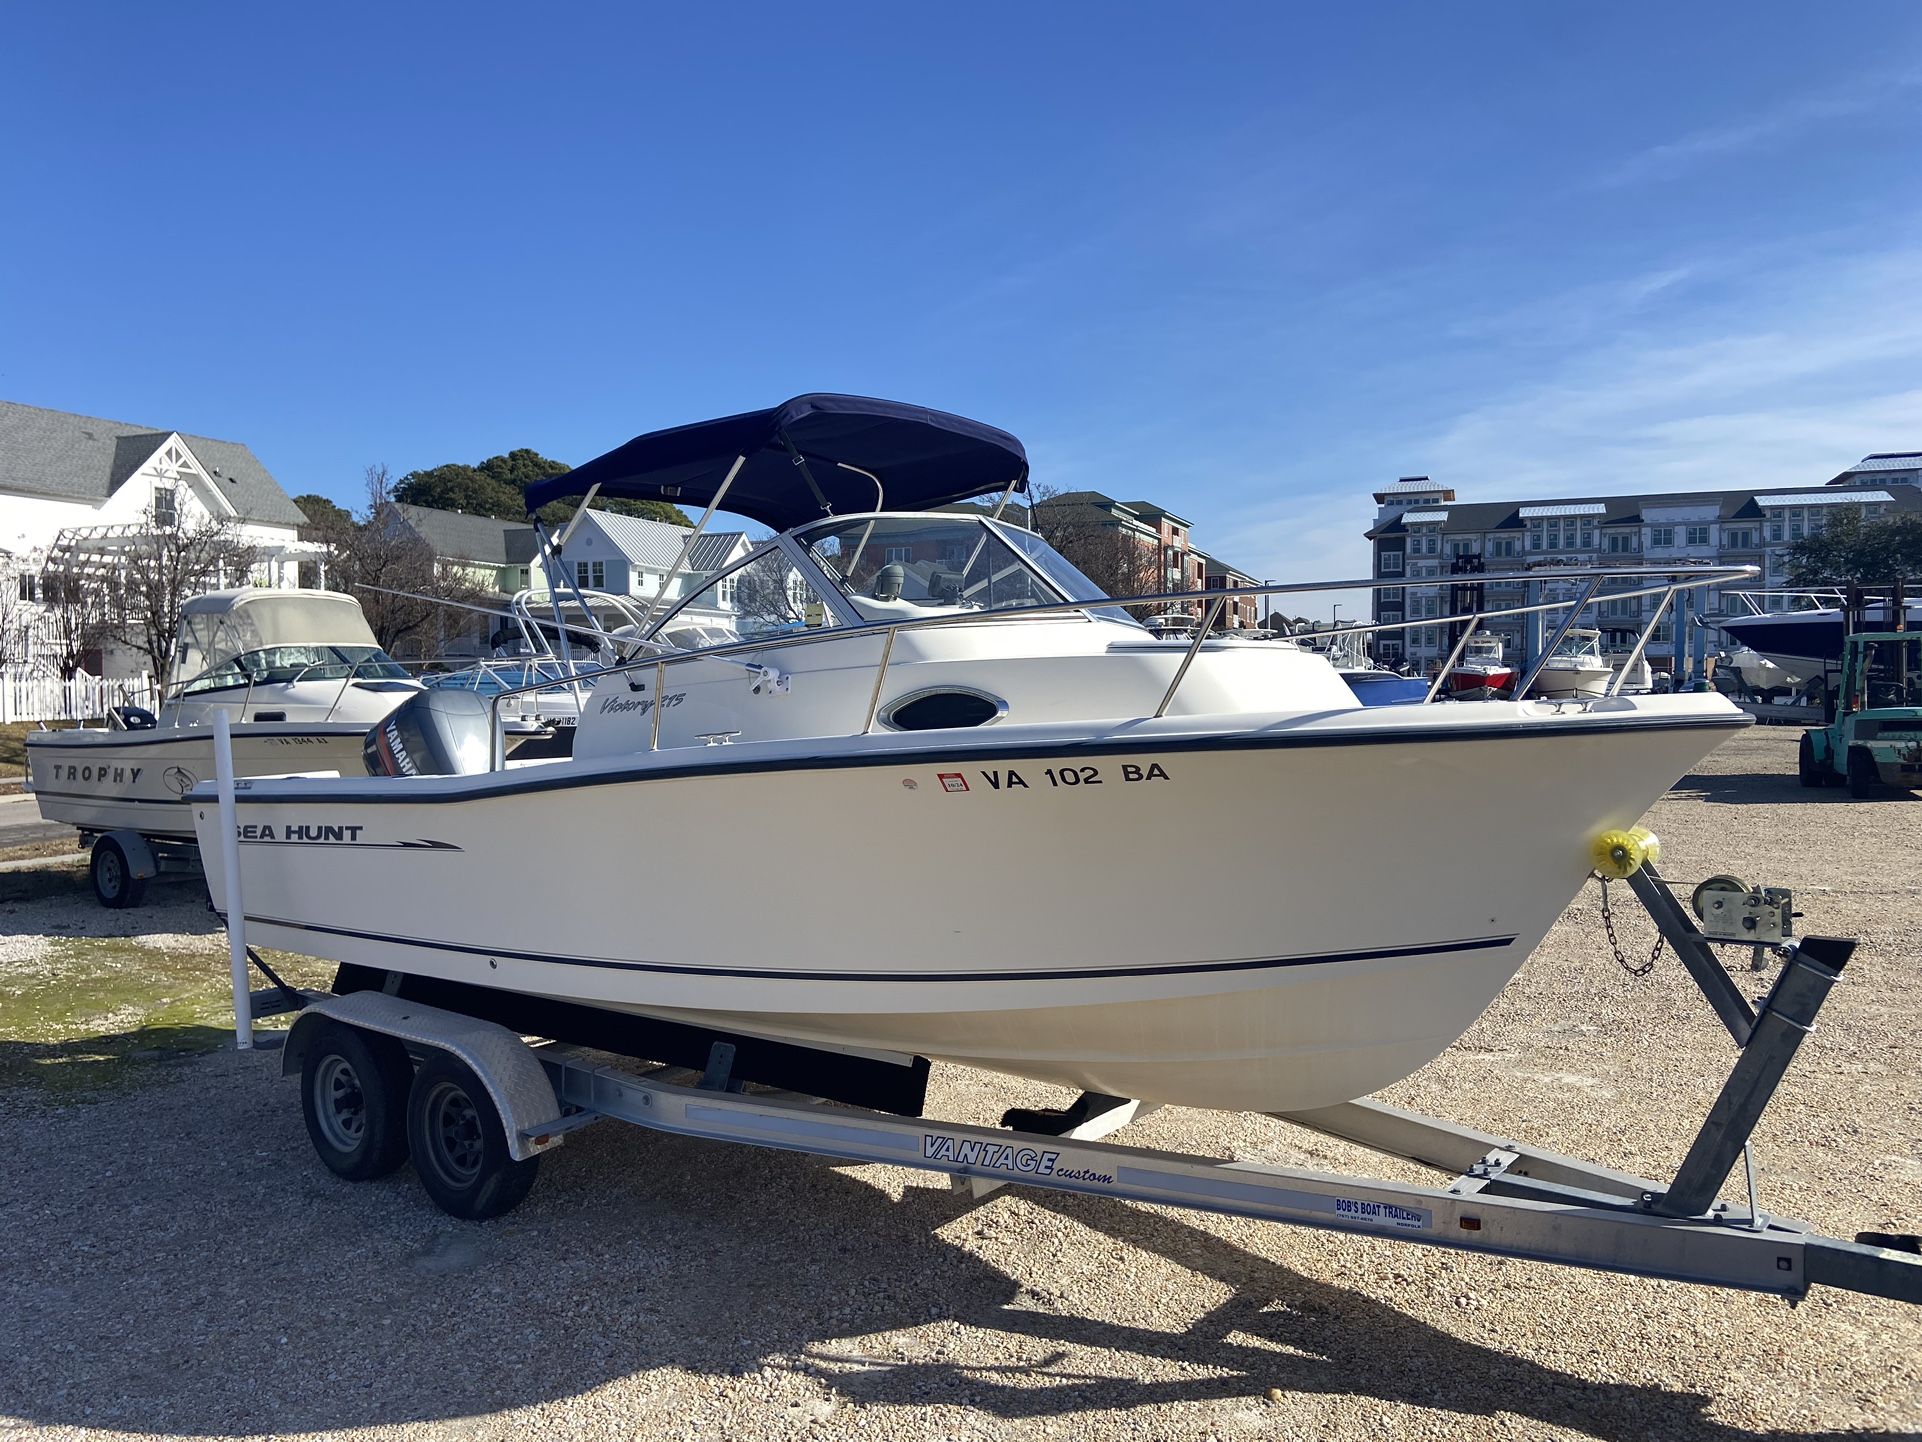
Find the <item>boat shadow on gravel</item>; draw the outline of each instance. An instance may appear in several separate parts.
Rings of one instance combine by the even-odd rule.
[[[1097,1199],[1038,1195],[1040,1213],[1005,1195],[977,1208],[943,1189],[913,1185],[895,1201],[866,1174],[793,1156],[610,1128],[590,1130],[544,1160],[542,1178],[524,1208],[491,1225],[456,1224],[430,1208],[408,1171],[355,1188],[332,1178],[311,1155],[290,1086],[271,1079],[272,1058],[226,1055],[200,1060],[126,1104],[23,1115],[0,1090],[10,1135],[9,1186],[0,1189],[0,1399],[28,1423],[190,1436],[326,1431],[422,1422],[477,1438],[509,1437],[538,1422],[489,1414],[564,1400],[610,1383],[626,1384],[610,1400],[637,1435],[649,1435],[704,1389],[691,1372],[814,1435],[846,1430],[845,1406],[913,1409],[951,1403],[1013,1423],[1116,1409],[1230,1401],[1258,1416],[1270,1390],[1383,1399],[1483,1420],[1501,1412],[1604,1439],[1753,1437],[1712,1420],[1706,1395],[1585,1378],[1441,1331],[1359,1291],[1313,1279],[1181,1219]],[[1186,1327],[1097,1321],[1050,1297],[1050,1260],[1069,1245],[1081,1277],[1123,1248],[1158,1254],[1227,1298]],[[1014,1246],[1033,1291],[976,1251]]]
[[[1702,773],[1686,775],[1669,790],[1668,798],[1703,802],[1715,805],[1780,805],[1796,803],[1815,805],[1877,805],[1913,799],[1913,794],[1891,789],[1871,800],[1859,802],[1853,800],[1845,787],[1804,788],[1793,773],[1760,772],[1756,773]]]

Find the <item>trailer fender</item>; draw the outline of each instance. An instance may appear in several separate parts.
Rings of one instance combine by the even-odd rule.
[[[118,844],[126,861],[129,880],[141,881],[151,879],[159,873],[159,866],[154,850],[146,838],[137,831],[126,829],[115,829],[104,834]]]
[[[469,1066],[484,1085],[503,1121],[510,1155],[519,1162],[560,1144],[566,1129],[558,1126],[562,1112],[547,1073],[531,1048],[519,1035],[497,1024],[374,991],[313,997],[291,1026],[282,1057],[282,1076],[299,1075],[317,1026],[315,1018],[325,1018],[398,1039],[414,1053],[436,1050],[451,1053]]]

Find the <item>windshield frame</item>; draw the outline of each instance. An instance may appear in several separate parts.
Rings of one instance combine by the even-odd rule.
[[[1081,579],[1096,597],[1070,595],[1062,582],[1034,562],[1023,543],[1003,532],[1012,532],[1047,546],[1037,533],[984,514],[963,512],[911,512],[879,511],[824,516],[767,539],[727,567],[703,576],[698,589],[683,597],[651,624],[642,640],[665,646],[656,639],[700,596],[709,592],[718,582],[758,562],[771,550],[778,550],[827,601],[834,622],[817,630],[822,638],[847,630],[875,630],[885,625],[861,613],[852,602],[841,578],[829,573],[816,557],[806,537],[816,529],[892,519],[925,521],[931,517],[947,517],[958,523],[981,527],[981,539],[994,538],[1054,603],[1086,606],[1086,610],[1057,612],[1039,619],[1083,622],[1098,618],[1120,621],[1140,630],[1142,625],[1083,575]],[[980,613],[984,618],[996,613],[985,608]],[[929,608],[929,616],[943,614],[938,609]]]

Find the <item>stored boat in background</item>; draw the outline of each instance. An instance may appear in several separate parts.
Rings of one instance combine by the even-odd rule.
[[[1490,699],[1510,691],[1517,677],[1516,669],[1504,660],[1504,645],[1501,637],[1484,633],[1468,637],[1458,661],[1447,673],[1445,683],[1446,694],[1456,699],[1467,700]]]
[[[1545,699],[1598,698],[1606,695],[1617,672],[1602,651],[1599,630],[1587,628],[1570,628],[1542,661],[1529,690],[1531,696]]]
[[[366,728],[423,688],[379,647],[354,597],[326,591],[245,588],[206,593],[184,602],[172,657],[173,682],[155,712],[124,706],[109,714],[104,727],[29,732],[25,740],[27,783],[45,820],[73,825],[93,843],[92,875],[97,896],[107,906],[135,905],[155,859],[139,850],[192,843],[195,825],[185,798],[194,785],[213,776],[212,719],[220,711],[232,722],[232,751],[237,775],[261,776],[303,772],[359,772]]]

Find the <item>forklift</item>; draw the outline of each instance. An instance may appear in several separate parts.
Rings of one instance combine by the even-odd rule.
[[[1870,799],[1891,788],[1912,792],[1922,787],[1922,632],[1853,629],[1844,642],[1839,679],[1827,692],[1824,725],[1804,731],[1799,747],[1798,770],[1802,786],[1811,788],[1846,784],[1854,799]],[[1901,587],[1891,614],[1902,617]]]

